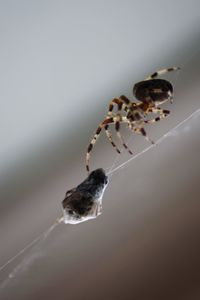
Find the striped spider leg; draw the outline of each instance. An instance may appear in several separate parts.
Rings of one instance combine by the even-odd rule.
[[[118,98],[115,98],[110,101],[107,117],[108,118],[112,116],[113,116],[113,109],[115,104],[117,104],[117,115],[121,115],[121,111],[127,112],[132,108],[133,104],[126,96],[122,95]],[[132,155],[133,153],[128,147],[123,138],[120,132],[120,121],[118,120],[116,120],[115,124],[115,128],[117,135],[123,146],[129,153],[130,154]],[[113,143],[111,135],[108,130],[109,126],[109,124],[108,123],[105,127],[105,130],[108,137],[112,145],[113,145]],[[116,151],[119,153],[120,153],[120,151]]]
[[[115,124],[115,128],[117,132],[118,133],[119,133],[119,124],[122,123],[127,123],[129,126],[130,122],[126,116],[121,116],[120,114],[116,114],[118,115],[108,117],[108,116],[100,123],[96,131],[94,136],[91,141],[88,147],[86,155],[86,169],[88,173],[90,170],[89,165],[90,155],[91,157],[91,152],[103,128],[104,129],[105,129],[106,134],[110,142],[115,149],[119,154],[121,153],[120,151],[115,144],[112,139],[111,133],[108,130],[108,126],[111,124]],[[121,135],[118,134],[118,135],[119,139],[121,137],[121,141],[122,141],[125,148],[128,149],[129,153],[132,154],[131,150],[129,150],[127,145],[124,142],[122,138]]]
[[[148,109],[148,113],[152,113],[150,112],[157,114],[158,114],[160,115],[152,119],[148,120],[144,120],[145,123],[148,124],[152,124],[161,120],[167,117],[168,115],[169,117],[170,111],[168,110],[162,109],[158,107],[154,108],[155,107]]]
[[[147,122],[146,120],[142,119],[140,119],[140,120],[132,122],[130,121],[129,125],[127,126],[130,128],[133,133],[140,134],[149,142],[152,144],[154,144],[154,141],[149,138],[149,136],[147,134],[145,128],[144,130],[144,126]]]
[[[180,67],[172,67],[168,68],[165,68],[157,71],[153,73],[147,77],[146,76],[145,80],[149,80],[157,78],[159,76],[166,74],[166,73],[180,70]]]

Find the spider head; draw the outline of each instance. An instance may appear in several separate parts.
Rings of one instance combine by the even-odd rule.
[[[156,106],[157,106],[166,102],[166,101],[170,101],[172,104],[173,98],[173,87],[169,81],[161,79],[149,79],[151,80],[147,80],[136,83],[133,88],[133,93],[136,98],[137,99],[142,102],[147,103],[152,103]]]

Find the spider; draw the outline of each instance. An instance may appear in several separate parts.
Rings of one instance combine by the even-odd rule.
[[[106,136],[112,145],[118,153],[122,153],[121,152],[113,141],[109,128],[109,124],[115,124],[116,133],[124,148],[132,155],[133,153],[128,147],[125,142],[120,132],[120,123],[124,123],[127,124],[130,130],[135,133],[140,134],[149,142],[153,144],[154,142],[148,137],[144,128],[145,124],[151,124],[160,120],[166,117],[170,114],[169,110],[162,109],[158,106],[168,101],[173,102],[173,88],[172,84],[168,81],[163,79],[158,79],[157,77],[165,74],[168,72],[180,70],[179,66],[168,68],[162,69],[152,74],[142,81],[135,84],[133,88],[133,94],[138,101],[139,102],[132,102],[124,95],[114,98],[110,101],[107,114],[103,121],[99,125],[87,149],[86,158],[86,169],[88,173],[90,170],[89,163],[91,152],[102,130],[105,129]],[[152,119],[147,119],[148,116],[153,113],[158,115]],[[117,106],[117,112],[113,113],[114,106]]]

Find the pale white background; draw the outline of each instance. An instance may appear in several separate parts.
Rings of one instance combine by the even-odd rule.
[[[168,119],[147,129],[154,141],[199,107],[200,51],[200,1],[60,1],[0,1],[0,85],[1,117],[0,136],[1,140],[0,155],[0,235],[1,239],[0,256],[1,265],[47,228],[61,213],[61,202],[66,191],[81,182],[85,177],[85,151],[94,131],[106,112],[108,102],[112,97],[124,93],[130,97],[134,83],[160,68],[181,65],[182,71],[178,74],[172,74],[168,77],[175,85],[175,100],[173,105],[165,105],[173,112]],[[3,284],[0,293],[0,299],[55,299],[199,299],[199,232],[199,190],[200,172],[199,154],[200,146],[198,121],[196,120],[188,132],[164,143],[114,175],[104,197],[104,213],[97,220],[75,226],[60,225],[45,241],[19,258],[0,273],[0,279]],[[102,167],[108,170],[116,158],[116,153],[102,136],[96,146],[91,161],[91,168]],[[130,145],[136,152],[148,146],[140,137],[130,139]],[[121,162],[129,157],[124,152]],[[14,278],[8,279],[9,274],[14,274]],[[26,264],[19,265],[25,259]]]

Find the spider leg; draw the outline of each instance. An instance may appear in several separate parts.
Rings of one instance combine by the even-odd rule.
[[[116,146],[112,139],[112,137],[109,131],[108,130],[107,125],[110,124],[115,123],[116,119],[116,117],[110,117],[112,118],[107,118],[102,122],[101,122],[96,131],[93,138],[92,139],[87,149],[86,158],[86,169],[88,172],[88,174],[90,170],[89,167],[89,162],[91,154],[91,152],[102,130],[102,129],[106,127],[105,132],[106,130],[106,134],[113,147],[115,148],[118,153],[121,153],[119,149]],[[120,118],[121,120],[121,117]]]
[[[132,132],[134,132],[138,134],[142,134],[148,142],[154,144],[154,140],[153,142],[148,136],[143,126],[147,121],[143,119],[148,115],[148,112],[153,112],[154,107],[144,107],[142,108],[140,103],[139,107],[137,104],[133,113],[127,115],[128,125]]]
[[[146,78],[144,79],[146,80],[150,80],[155,78],[161,75],[163,75],[169,72],[174,71],[180,70],[180,67],[170,67],[172,68],[167,68],[159,70],[155,72]]]
[[[169,110],[158,108],[160,107],[155,108],[157,107],[153,107],[148,111],[150,112],[157,113],[161,116],[159,116],[151,120],[145,120],[144,123],[149,124],[151,124],[159,121],[167,117],[168,115],[169,117],[170,112]]]
[[[120,122],[118,121],[116,121],[115,126],[115,130],[116,128],[117,135],[121,142],[123,146],[129,153],[130,154],[132,155],[133,153],[128,147],[125,142],[122,136],[121,135],[120,130],[119,132],[120,128]]]
[[[144,136],[146,140],[152,144],[154,144],[154,141],[149,138],[144,128],[145,127],[135,127],[135,128],[131,126],[132,131],[133,131],[138,134],[140,134]]]
[[[108,113],[108,117],[112,116],[112,113],[115,103],[118,107],[118,112],[122,110],[127,111],[130,106],[131,106],[131,101],[125,96],[123,95],[118,98],[114,98],[110,101],[109,106]]]
[[[121,152],[117,147],[115,143],[113,141],[112,136],[109,130],[108,131],[109,125],[107,125],[109,124],[105,125],[105,127],[104,127],[106,135],[109,140],[111,144],[120,155]]]
[[[112,99],[109,105],[108,116],[108,117],[112,115],[113,107],[114,109],[114,104],[117,104],[118,106],[118,113],[122,111],[120,110],[128,111],[128,107],[132,106],[131,105],[131,101],[125,96],[123,95],[118,98],[116,98]],[[119,130],[120,130],[120,121],[116,121],[115,123],[115,127],[117,134],[117,135],[121,142],[124,148],[131,154],[133,154],[131,150],[128,147],[124,141]],[[109,126],[110,125],[106,125],[105,127],[106,133],[110,141],[111,138],[111,135],[109,136],[107,131]],[[113,141],[111,141],[111,144],[113,144]],[[118,116],[120,116],[119,114]]]
[[[130,105],[131,101],[127,98],[125,96],[121,96],[118,98],[114,98],[110,101],[109,106],[107,117],[108,120],[114,114],[112,114],[114,106],[115,105],[119,106],[118,107],[117,113],[121,112],[122,108],[125,111],[127,111],[127,105]],[[113,141],[112,138],[111,134],[108,129],[109,127],[108,123],[105,127],[105,131],[108,138],[113,147],[115,148],[118,153],[120,153],[120,151],[116,146]],[[123,146],[127,149],[128,148],[124,142],[122,142]],[[118,135],[118,130],[117,132],[118,138],[120,134],[120,132]],[[119,139],[122,141],[122,138]]]
[[[148,136],[144,128],[145,127],[143,127],[139,129],[139,133],[141,133],[147,141],[148,142],[152,144],[155,144],[154,140],[153,142],[151,138],[150,140],[150,136],[149,138]]]
[[[122,109],[127,112],[129,108],[132,104],[131,101],[125,96],[123,95],[118,98],[116,98],[112,99],[109,105],[108,113],[106,119],[101,123],[100,124],[95,133],[88,147],[86,155],[86,168],[89,173],[89,162],[91,154],[91,152],[103,128],[105,129],[105,132],[107,137],[112,145],[118,153],[121,153],[113,141],[112,138],[111,134],[108,129],[110,124],[123,121],[121,122],[129,123],[129,120],[125,117],[118,115],[120,116],[113,116],[112,112],[114,107],[114,105],[118,105],[118,112],[122,110]],[[128,149],[127,145],[123,142],[123,146],[127,149]],[[120,135],[120,133],[118,133],[118,138]],[[130,152],[128,153],[133,153],[129,150]],[[121,140],[123,141],[122,137]]]
[[[145,137],[146,140],[152,144],[156,143],[148,137],[146,132],[143,126],[140,130],[141,134]]]
[[[123,103],[119,98],[115,98],[111,100],[109,104],[108,112],[107,116],[109,117],[112,116],[113,108],[114,110],[114,105],[117,105],[118,107],[118,111],[121,111],[123,104]]]

